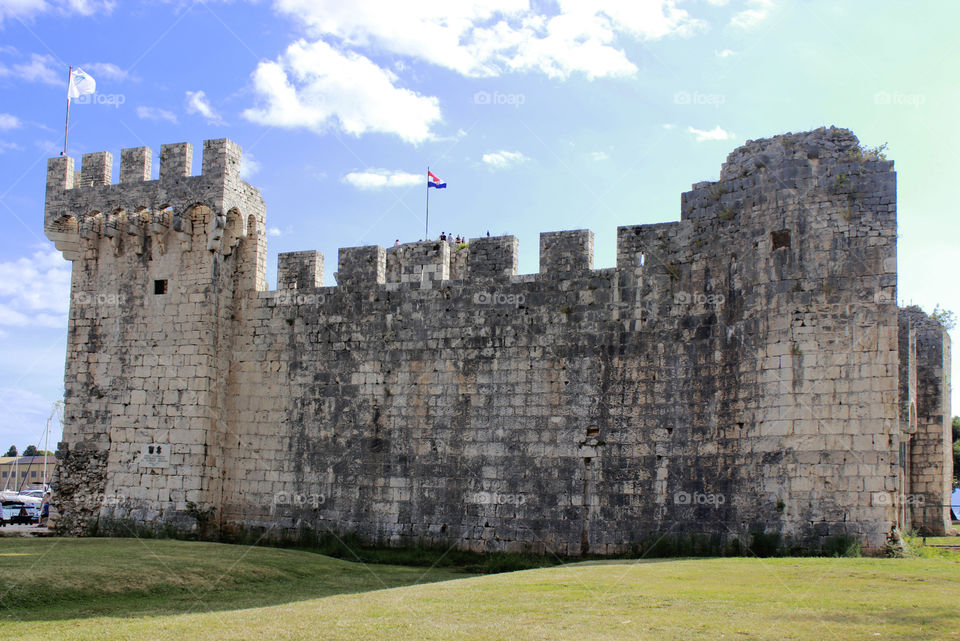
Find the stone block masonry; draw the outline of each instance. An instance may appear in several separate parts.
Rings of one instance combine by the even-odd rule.
[[[67,364],[65,428],[55,486],[62,531],[81,534],[95,523],[191,529],[203,513],[224,530],[257,528],[279,538],[306,530],[354,532],[367,541],[398,545],[435,541],[480,551],[528,551],[574,555],[622,553],[650,536],[707,534],[721,541],[763,530],[812,547],[838,534],[858,537],[869,550],[880,550],[896,527],[941,532],[949,525],[943,510],[914,508],[918,494],[932,502],[949,490],[951,456],[942,432],[948,412],[949,340],[923,312],[896,307],[896,186],[892,163],[864,152],[850,131],[832,128],[749,142],[729,155],[718,182],[697,184],[681,198],[681,221],[618,228],[616,268],[593,270],[593,234],[588,229],[541,234],[539,274],[517,275],[517,238],[475,238],[464,248],[437,241],[340,249],[334,287],[322,287],[324,257],[313,250],[280,255],[277,291],[265,285],[265,209],[258,191],[239,179],[240,148],[227,140],[205,142],[201,175],[191,176],[192,151],[187,143],[162,147],[159,181],[149,181],[149,150],[122,150],[120,185],[110,185],[111,155],[86,154],[79,174],[68,157],[49,163],[45,230],[73,266]]]

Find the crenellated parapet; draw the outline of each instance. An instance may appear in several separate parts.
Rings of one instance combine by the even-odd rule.
[[[670,303],[675,298],[721,300],[724,290],[749,281],[747,308],[770,295],[780,304],[796,300],[806,303],[831,298],[832,292],[851,285],[878,301],[895,302],[895,176],[892,162],[883,160],[878,151],[863,150],[854,134],[844,129],[823,129],[748,142],[728,155],[719,181],[698,183],[681,197],[681,221],[624,226],[617,230],[616,279],[624,300],[651,312],[677,308]],[[378,246],[346,248],[339,250],[336,284],[348,288],[390,285],[391,289],[434,289],[446,282],[468,285],[470,281],[491,279],[511,283],[518,274],[519,242],[515,236],[473,238],[464,245],[438,241],[408,243],[384,249]],[[583,229],[541,233],[538,273],[522,277],[523,282],[596,277],[609,278],[608,270],[594,271],[594,232]],[[280,256],[279,289],[322,287],[322,255],[311,251]],[[823,279],[822,289],[808,284]]]
[[[393,283],[428,289],[450,280],[508,279],[518,275],[519,241],[515,236],[473,238],[461,245],[440,241],[423,241],[403,244],[385,249],[378,246],[340,248],[338,255],[338,271],[334,274],[337,284],[352,287]],[[541,276],[549,278],[562,274],[589,272],[593,267],[593,232],[588,230],[541,233]],[[278,280],[280,289],[299,288],[321,286],[323,255],[313,251],[282,253],[278,259]],[[317,264],[321,267],[317,279],[313,280]]]
[[[193,147],[188,143],[166,144],[160,149],[159,179],[151,180],[152,151],[146,147],[122,149],[118,184],[112,184],[113,156],[108,151],[83,154],[80,170],[76,169],[75,160],[67,155],[48,160],[44,230],[69,260],[100,257],[101,241],[108,241],[114,253],[120,254],[128,248],[138,254],[143,253],[146,238],[158,253],[163,254],[172,240],[180,243],[186,252],[193,248],[194,235],[204,235],[201,244],[211,251],[221,251],[228,256],[248,233],[251,220],[257,228],[264,226],[265,207],[259,191],[240,178],[242,153],[238,144],[226,139],[204,141],[201,175],[192,175]]]

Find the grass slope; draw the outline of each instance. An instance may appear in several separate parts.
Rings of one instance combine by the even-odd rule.
[[[309,553],[281,549],[154,539],[45,539],[0,538],[0,620],[68,619],[105,615],[124,617],[260,607],[347,593],[368,591],[463,576],[449,571],[397,566],[368,566]]]
[[[340,639],[415,640],[502,639],[506,640],[683,639],[960,639],[960,556],[900,559],[740,558],[589,563],[415,585],[423,569],[357,565],[302,552],[168,541],[65,540],[0,542],[3,585],[30,563],[39,580],[37,586],[3,590],[5,595],[20,595],[0,627],[0,636],[22,639]],[[183,608],[173,597],[186,587],[203,592],[203,603],[214,607]],[[135,606],[118,591],[134,587],[141,591],[146,607]],[[58,605],[26,609],[39,596],[55,600]],[[100,612],[72,606],[77,598],[100,605]],[[425,578],[435,580],[459,576],[433,570]],[[63,612],[65,617],[51,621],[37,613]],[[375,589],[390,583],[407,587]],[[252,607],[273,602],[284,605]]]

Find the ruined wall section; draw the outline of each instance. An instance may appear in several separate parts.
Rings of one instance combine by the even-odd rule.
[[[949,374],[951,353],[951,341],[944,327],[917,307],[909,307],[901,311],[901,316],[910,327],[915,338],[916,361],[914,378],[916,403],[915,430],[910,444],[909,489],[907,496],[910,500],[912,518],[910,524],[914,531],[934,536],[942,535],[952,526],[949,509],[953,472]]]
[[[203,509],[220,504],[222,382],[229,369],[224,339],[232,333],[230,317],[236,275],[245,290],[264,286],[264,259],[249,251],[240,266],[235,251],[245,237],[264,251],[264,207],[258,191],[239,180],[240,148],[227,140],[205,141],[202,175],[191,176],[192,148],[186,143],[162,146],[159,180],[150,180],[152,154],[148,148],[124,149],[121,156],[120,184],[110,184],[113,157],[105,152],[84,155],[81,172],[74,171],[74,159],[62,156],[49,161],[45,222],[46,234],[73,264],[65,391],[64,437],[58,448],[59,464],[54,484],[62,531],[79,534],[97,517],[126,518],[148,524],[181,519],[191,502]]]
[[[462,279],[452,279],[450,255],[437,243],[409,244],[393,250],[371,247],[341,249],[336,288],[264,292],[243,301],[234,361],[245,382],[227,399],[239,423],[237,447],[228,450],[224,523],[275,525],[291,534],[303,527],[358,532],[367,539],[393,543],[451,540],[478,550],[533,549],[563,553],[611,553],[655,532],[706,532],[726,537],[763,528],[812,543],[830,535],[853,534],[878,550],[896,519],[890,495],[896,491],[895,444],[898,437],[895,180],[891,163],[864,156],[853,134],[833,129],[751,142],[730,156],[717,183],[701,183],[683,197],[681,222],[619,228],[617,269],[592,270],[592,235],[588,230],[542,234],[540,274],[516,276],[516,239],[471,239]]]
[[[898,461],[898,490],[895,500],[897,506],[898,528],[902,531],[915,530],[915,523],[922,521],[923,505],[917,505],[917,497],[912,493],[913,473],[913,464],[911,450],[917,431],[917,337],[914,327],[918,313],[925,317],[920,309],[906,308],[898,311],[898,355],[899,365],[900,439],[897,453]]]
[[[743,309],[742,327],[734,322],[733,333],[742,337],[745,354],[757,353],[755,404],[745,419],[745,447],[763,453],[764,496],[777,507],[785,536],[807,531],[851,533],[862,537],[870,547],[880,548],[896,517],[892,501],[897,485],[898,402],[896,276],[896,185],[891,163],[863,151],[849,130],[823,129],[751,142],[730,154],[717,183],[702,183],[683,198],[683,219],[695,226],[694,237],[702,237],[701,225],[737,221],[743,236],[738,242],[717,243],[705,237],[704,247],[725,247],[740,287],[732,291],[725,325],[737,320],[736,310]]]

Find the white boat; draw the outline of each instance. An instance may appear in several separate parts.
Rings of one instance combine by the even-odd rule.
[[[17,492],[14,490],[3,490],[0,494],[0,501],[19,501],[32,506],[39,508],[42,501],[42,493],[38,496],[33,492],[27,491],[21,492]]]
[[[0,493],[0,510],[2,510],[2,517],[4,524],[9,523],[31,523],[36,522],[39,518],[42,499],[26,494],[18,493],[12,490],[5,490]]]

